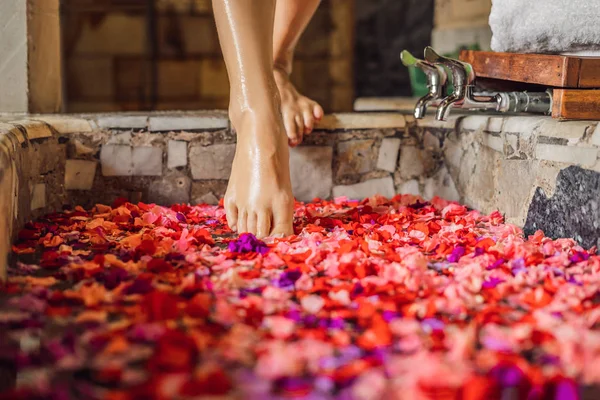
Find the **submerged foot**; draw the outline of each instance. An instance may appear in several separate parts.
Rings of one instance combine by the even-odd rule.
[[[291,82],[288,74],[285,69],[276,66],[274,69],[274,75],[281,99],[281,112],[283,117],[283,121],[290,146],[295,146],[301,143],[304,135],[311,133],[314,128],[315,122],[319,121],[324,115],[323,109],[318,103],[299,93]]]
[[[294,199],[292,195],[289,168],[289,149],[280,115],[276,112],[257,112],[248,110],[237,114],[232,113],[231,119],[238,136],[236,151],[231,174],[224,202],[228,223],[231,229],[240,233],[249,232],[261,238],[272,235],[282,235],[287,236],[293,234],[293,215]]]

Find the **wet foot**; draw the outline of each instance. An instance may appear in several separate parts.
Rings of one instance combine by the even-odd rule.
[[[322,108],[318,103],[299,93],[291,82],[286,69],[275,66],[274,71],[275,81],[279,91],[281,99],[281,112],[283,117],[283,121],[290,146],[294,147],[301,143],[304,135],[311,133],[314,128],[315,122],[319,121],[323,116],[324,112]]]
[[[292,195],[289,168],[289,152],[287,140],[280,114],[276,111],[276,107],[270,112],[264,112],[266,102],[257,108],[258,112],[248,109],[242,112],[230,112],[231,121],[237,133],[237,145],[230,178],[224,202],[228,223],[231,229],[240,233],[248,232],[260,237],[281,235],[286,236],[293,234],[293,215],[294,199]]]

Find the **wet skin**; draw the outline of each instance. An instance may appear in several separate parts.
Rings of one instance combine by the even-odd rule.
[[[304,134],[311,132],[315,121],[322,117],[324,111],[315,102],[299,94],[289,80],[294,49],[299,37],[316,9],[319,1],[311,0],[213,0],[213,7],[220,41],[230,81],[230,100],[229,113],[232,124],[237,134],[237,145],[230,178],[224,201],[228,224],[232,230],[239,232],[249,232],[261,237],[272,235],[289,235],[293,233],[293,199],[289,170],[289,145],[296,145],[300,143]]]

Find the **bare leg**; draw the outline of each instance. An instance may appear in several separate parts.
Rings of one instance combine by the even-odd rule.
[[[280,101],[272,70],[273,66],[272,41],[275,6],[275,0],[213,0],[213,6],[220,41],[231,84],[229,115],[237,134],[237,146],[230,179],[225,198],[225,206],[228,223],[232,229],[241,232],[250,232],[262,237],[272,234],[292,234],[293,202],[289,171],[289,150],[281,116]]]
[[[292,70],[294,51],[299,39],[319,5],[320,0],[276,0],[276,8],[273,43],[274,51],[274,75],[281,98],[281,108],[287,135],[291,146],[295,146],[301,142],[304,134],[308,134],[313,131],[314,123],[323,117],[323,110],[320,105],[299,93],[290,81],[289,76]]]

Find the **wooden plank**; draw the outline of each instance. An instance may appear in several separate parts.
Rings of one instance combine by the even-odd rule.
[[[59,6],[59,0],[27,0],[27,32],[28,54],[28,76],[29,112],[36,113],[54,113],[62,110],[62,63]]]
[[[578,87],[583,88],[600,88],[600,58],[581,58],[581,66],[579,74],[579,82]]]
[[[503,53],[472,51],[463,51],[460,58],[473,66],[477,76],[481,77],[543,85],[551,87],[572,88],[577,88],[579,83],[579,71],[581,63],[581,58],[556,55],[524,54]]]
[[[564,89],[555,89],[553,92],[553,102],[552,117],[556,119],[565,120],[600,120],[600,90]]]

